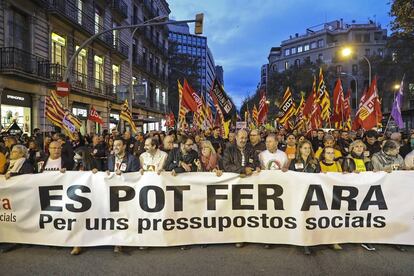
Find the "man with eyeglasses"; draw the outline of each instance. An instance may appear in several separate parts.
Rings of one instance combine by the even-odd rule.
[[[197,166],[195,162],[198,158],[197,152],[192,149],[194,144],[194,140],[191,136],[181,135],[181,144],[179,148],[175,148],[171,150],[166,161],[165,168],[166,171],[171,171],[173,176],[179,173],[188,172],[193,172],[197,171]]]
[[[43,161],[38,162],[38,172],[41,173],[45,171],[59,171],[63,173],[67,170],[72,170],[73,168],[73,160],[69,160],[64,156],[62,154],[62,146],[60,142],[56,141],[52,141],[49,145],[49,156]]]

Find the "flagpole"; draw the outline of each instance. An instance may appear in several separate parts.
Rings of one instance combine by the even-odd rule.
[[[386,127],[384,131],[384,135],[385,134],[388,128],[390,120],[392,116],[392,109],[389,116],[386,126]],[[396,99],[396,93],[394,93],[394,97],[393,104],[393,106]]]

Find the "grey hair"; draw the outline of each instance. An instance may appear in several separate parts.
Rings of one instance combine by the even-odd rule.
[[[17,144],[16,146],[15,144],[13,148],[15,148],[19,150],[21,151],[19,152],[22,152],[24,158],[25,156],[26,160],[29,156],[27,147],[23,145]]]

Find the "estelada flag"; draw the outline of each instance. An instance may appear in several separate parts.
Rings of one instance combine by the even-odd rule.
[[[103,125],[103,120],[99,115],[95,108],[92,106],[91,105],[90,111],[88,116],[88,120],[95,122],[101,125]]]

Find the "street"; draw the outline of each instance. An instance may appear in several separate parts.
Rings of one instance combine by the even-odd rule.
[[[230,244],[226,245],[211,245],[205,248],[194,246],[186,250],[182,250],[178,247],[170,248],[152,248],[145,250],[140,250],[136,248],[128,248],[122,253],[116,254],[112,252],[112,247],[88,248],[80,256],[70,256],[70,248],[62,248],[43,246],[21,246],[8,252],[0,254],[0,275],[7,275],[152,275],[295,275],[414,275],[414,270],[413,258],[414,254],[414,248],[406,247],[407,251],[402,252],[389,245],[376,245],[377,251],[365,251],[359,244],[345,244],[342,251],[335,251],[326,246],[313,247],[313,255],[309,256],[304,255],[302,249],[298,247],[283,245],[278,245],[266,250],[261,244],[251,244],[239,249]]]

